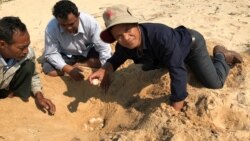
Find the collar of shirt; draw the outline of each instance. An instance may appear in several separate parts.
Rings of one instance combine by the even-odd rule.
[[[3,71],[5,72],[10,68],[12,67],[15,61],[14,59],[9,59],[7,63],[4,58],[0,55],[0,61],[3,65]]]
[[[4,68],[5,67],[8,65],[2,56],[0,54],[0,63],[3,64]]]

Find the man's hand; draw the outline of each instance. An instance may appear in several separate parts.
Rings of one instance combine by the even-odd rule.
[[[107,63],[103,66],[103,67],[99,69],[95,72],[90,75],[88,79],[91,85],[92,83],[93,85],[93,79],[98,79],[101,83],[101,85],[100,85],[105,91],[106,93],[111,83],[110,76],[113,71],[113,66],[111,64]]]
[[[35,99],[37,104],[38,104],[38,106],[44,110],[45,109],[50,113],[48,114],[54,115],[56,110],[56,109],[55,105],[51,102],[51,100],[44,98],[43,94],[41,92],[37,92],[35,95]]]
[[[174,109],[178,111],[181,111],[182,107],[183,109],[184,103],[184,99],[183,101],[175,102],[174,102],[171,104]]]
[[[98,79],[101,83],[101,85],[100,85],[105,91],[105,93],[108,89],[110,84],[110,79],[108,74],[104,72],[106,72],[106,70],[102,68],[100,68],[100,69],[90,75],[88,79],[91,85],[92,83],[93,85],[93,79]]]
[[[84,79],[84,75],[81,73],[82,71],[79,67],[69,66],[71,65],[66,65],[63,67],[63,71],[67,73],[67,75],[68,73],[70,77],[77,81],[80,81]]]
[[[78,81],[82,81],[84,79],[84,75],[81,73],[82,71],[80,68],[76,67],[72,69],[69,73],[69,74],[74,80]]]

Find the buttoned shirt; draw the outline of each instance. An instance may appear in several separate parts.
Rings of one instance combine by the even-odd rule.
[[[9,60],[13,63],[9,64],[7,63],[1,55],[0,56],[0,89],[8,89],[9,87],[9,85],[15,74],[21,66],[21,64],[27,60],[32,60],[35,64],[35,54],[32,48],[29,47],[29,52],[25,58],[19,61],[13,59]],[[37,72],[35,71],[32,77],[31,85],[32,87],[31,91],[35,94],[42,91],[41,88],[41,84],[39,76]]]
[[[106,62],[107,59],[111,57],[111,50],[110,45],[103,42],[100,38],[100,33],[101,29],[96,21],[91,15],[81,12],[79,18],[79,24],[77,33],[74,34],[66,32],[59,24],[56,18],[53,18],[48,24],[45,31],[45,47],[44,56],[56,69],[61,70],[66,64],[64,60],[63,59],[61,54],[64,54],[70,57],[73,55],[81,55],[85,57],[87,57],[87,55],[91,47],[95,47],[95,49],[99,54],[99,59],[102,65]],[[95,46],[87,46],[91,44],[95,44]]]
[[[111,58],[106,61],[111,63],[114,69],[115,70],[128,59],[132,59],[136,63],[148,64],[152,64],[158,67],[165,68],[169,70],[171,81],[171,91],[172,95],[170,97],[172,101],[177,101],[184,100],[188,95],[186,91],[187,76],[187,72],[185,64],[185,59],[189,53],[192,39],[190,34],[188,30],[183,26],[174,29],[162,24],[152,23],[143,23],[139,25],[141,32],[142,41],[141,48],[143,49],[143,53],[139,53],[137,48],[133,49],[129,49],[120,45],[118,42],[116,45],[115,52]]]

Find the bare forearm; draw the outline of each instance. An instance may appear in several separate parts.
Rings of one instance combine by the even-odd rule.
[[[44,98],[43,94],[41,94],[43,93],[39,91],[34,94],[35,98]]]
[[[67,73],[68,75],[70,72],[71,71],[75,68],[69,65],[65,65],[62,69],[62,71]]]

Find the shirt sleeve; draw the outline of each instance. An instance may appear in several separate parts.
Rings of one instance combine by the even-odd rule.
[[[110,58],[112,54],[111,53],[111,48],[109,44],[105,43],[101,40],[100,35],[101,29],[99,25],[95,19],[93,17],[89,16],[90,26],[90,33],[92,42],[96,45],[95,48],[96,50],[99,54],[99,59],[102,65],[104,65],[107,60],[108,59]]]
[[[127,55],[125,50],[120,46],[118,45],[120,44],[116,44],[115,51],[111,58],[106,61],[110,63],[111,63],[113,67],[114,71],[122,64],[128,59],[128,55]]]
[[[184,100],[187,96],[188,94],[186,90],[187,78],[187,72],[180,46],[179,45],[177,41],[174,40],[176,39],[171,39],[171,42],[165,42],[170,44],[165,44],[165,48],[168,48],[164,55],[163,60],[166,64],[166,65],[169,70],[170,78],[171,80],[170,84],[171,90],[171,95],[170,99],[172,102],[176,102]],[[167,40],[166,38],[165,40]],[[169,47],[166,47],[167,46]]]
[[[176,102],[184,100],[188,95],[187,90],[186,92],[187,75],[187,74],[185,66],[181,65],[180,66],[170,67],[169,71],[170,75],[171,82],[170,87],[171,85],[171,94],[170,99],[172,102]]]
[[[62,70],[62,69],[66,64],[59,51],[60,50],[59,47],[60,46],[59,42],[56,38],[56,35],[47,27],[45,31],[45,48],[44,55],[45,59],[53,65],[56,69],[61,70]]]
[[[31,92],[32,90],[33,94],[36,94],[38,92],[42,92],[42,88],[40,79],[39,75],[36,70],[36,68],[32,77],[31,88]],[[32,48],[29,48],[29,54],[28,59],[32,59],[30,60],[35,63],[35,53]]]

